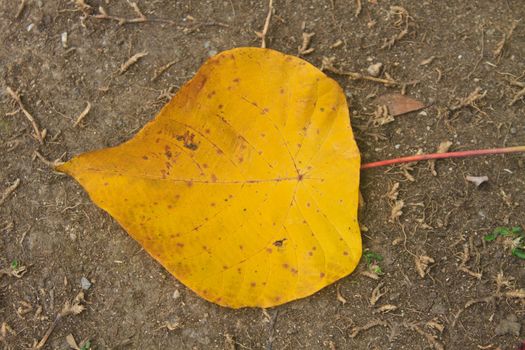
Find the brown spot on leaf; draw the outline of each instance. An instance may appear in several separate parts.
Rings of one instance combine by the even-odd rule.
[[[170,159],[172,156],[171,150],[170,146],[166,145],[165,148],[165,154],[168,159]]]
[[[142,159],[147,160],[149,159],[148,156],[144,155],[142,158]]]
[[[282,247],[284,243],[286,240],[286,238],[283,238],[283,239],[275,241],[273,244],[274,246],[278,247]]]

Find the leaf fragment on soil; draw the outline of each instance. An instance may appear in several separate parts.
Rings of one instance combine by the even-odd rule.
[[[397,93],[389,93],[382,95],[375,99],[375,105],[386,105],[387,108],[390,115],[394,117],[402,115],[408,113],[420,110],[427,106],[423,103],[410,97]]]

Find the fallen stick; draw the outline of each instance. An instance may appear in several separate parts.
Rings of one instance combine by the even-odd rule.
[[[13,193],[19,185],[20,183],[20,179],[16,179],[14,183],[5,190],[0,198],[0,205],[2,205],[4,203],[11,193]]]
[[[442,153],[424,154],[391,159],[374,162],[365,163],[361,165],[361,169],[366,169],[397,164],[414,162],[418,161],[436,159],[456,158],[476,156],[484,155],[503,154],[512,153],[525,152],[525,146],[516,146],[514,147],[499,148],[475,150],[451,152]]]
[[[13,90],[8,86],[7,86],[6,90],[9,95],[14,99],[17,104],[31,124],[34,130],[35,136],[41,145],[42,144],[44,143],[44,137],[46,133],[45,129],[41,131],[39,129],[38,125],[36,121],[33,117],[25,108],[21,100],[20,95]]]

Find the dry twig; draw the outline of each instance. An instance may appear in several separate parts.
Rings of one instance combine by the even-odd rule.
[[[512,99],[510,103],[509,101],[509,106],[511,106],[515,104],[517,102],[523,97],[525,96],[525,84],[523,84],[522,89],[515,94]],[[520,85],[514,84],[512,84],[518,86]]]
[[[154,75],[150,81],[153,82],[156,80],[165,72],[172,66],[178,62],[180,61],[178,60],[174,60],[164,65],[156,70]]]
[[[88,100],[86,107],[85,108],[79,115],[76,119],[76,120],[73,126],[75,127],[79,125],[89,112],[91,108],[91,104]]]
[[[494,50],[493,51],[493,57],[497,59],[499,61],[501,58],[505,47],[508,42],[511,38],[515,29],[516,29],[517,25],[519,21],[514,20],[511,25],[511,26],[508,31],[503,33],[503,37],[502,38],[497,44]]]
[[[448,152],[451,146],[452,146],[452,142],[448,141],[444,141],[442,142],[441,142],[437,148],[436,154],[437,153],[444,153]],[[436,160],[430,160],[429,163],[430,170],[433,176],[437,176],[438,175],[435,169],[435,166]]]
[[[481,280],[482,277],[482,273],[477,273],[470,270],[466,265],[467,263],[470,259],[469,249],[469,245],[468,244],[464,244],[463,248],[463,252],[461,255],[461,262],[458,268],[458,270],[459,270],[479,280]]]
[[[395,45],[399,41],[405,37],[408,33],[409,20],[411,19],[410,15],[406,9],[400,6],[390,6],[390,10],[389,15],[394,16],[398,16],[394,24],[394,25],[398,27],[404,23],[404,28],[398,33],[394,35],[388,39],[385,39],[381,49],[385,48],[389,49]]]
[[[6,201],[10,194],[14,192],[16,190],[20,183],[20,179],[16,179],[13,184],[7,187],[2,194],[0,198],[0,205],[1,205]]]
[[[21,0],[16,14],[15,17],[17,20],[21,16],[25,8],[27,0]]]
[[[386,79],[374,77],[355,72],[346,72],[339,69],[334,66],[335,57],[327,58],[329,57],[322,57],[322,63],[321,70],[331,72],[340,75],[348,76],[352,80],[366,80],[381,83],[387,85],[385,86],[402,85],[391,78]]]
[[[119,70],[119,74],[124,74],[130,67],[136,63],[142,58],[148,55],[148,52],[139,52],[130,57],[126,62],[122,64]]]
[[[301,46],[298,47],[298,55],[306,55],[311,53],[315,51],[315,49],[311,47],[310,46],[311,40],[315,33],[307,33],[303,32],[302,35],[302,42]]]
[[[61,319],[70,315],[77,315],[84,311],[86,306],[82,305],[84,301],[84,292],[79,292],[72,302],[66,301],[62,309],[56,316],[53,322],[48,329],[42,338],[38,343],[34,345],[32,349],[35,350],[42,349],[45,345],[49,337]]]
[[[389,327],[388,323],[386,321],[378,320],[373,320],[363,326],[359,327],[354,327],[351,331],[350,336],[351,338],[355,338],[358,334],[374,327],[380,326]]]
[[[138,6],[135,2],[128,2],[129,6],[131,6],[134,12],[136,13],[137,17],[131,19],[115,16],[109,15],[107,11],[101,6],[99,6],[99,14],[92,16],[97,19],[117,21],[119,25],[129,24],[134,23],[142,23],[148,21],[147,17],[143,14]]]
[[[16,278],[22,278],[25,273],[27,272],[27,267],[23,266],[17,266],[16,268],[10,267],[0,269],[0,276],[5,275]]]
[[[429,265],[435,263],[434,259],[428,256],[417,256],[413,258],[416,266],[416,269],[418,273],[421,278],[424,278],[426,274],[427,274],[429,269]]]
[[[450,107],[450,111],[455,111],[465,107],[469,107],[469,106],[479,111],[480,111],[478,107],[477,107],[475,103],[485,97],[487,93],[487,91],[481,92],[481,89],[482,88],[478,87],[466,97],[458,100],[458,102],[454,105]]]
[[[344,306],[347,302],[347,301],[343,296],[341,293],[340,289],[340,285],[338,284],[336,288],[336,294],[337,300],[343,304]]]
[[[273,10],[273,0],[269,0],[268,11],[267,15],[262,32],[256,32],[256,34],[261,40],[261,48],[265,48],[267,47],[266,42],[266,36],[268,31],[271,18]]]
[[[383,283],[379,283],[374,289],[369,300],[370,303],[373,307],[377,303],[382,296],[386,294],[386,291],[381,291],[381,287],[383,286]]]
[[[362,5],[361,0],[356,0],[356,4],[355,17],[358,17],[360,14],[362,10]]]
[[[60,160],[66,155],[66,152],[65,152],[57,159],[53,161],[50,161],[44,157],[37,151],[35,151],[34,154],[41,162],[50,167],[54,169],[54,168],[65,163]]]
[[[6,89],[7,93],[13,98],[18,105],[20,109],[29,121],[31,124],[33,128],[35,136],[41,145],[42,143],[43,145],[45,136],[47,133],[46,129],[40,130],[36,121],[32,115],[27,111],[22,102],[19,94],[13,90],[8,86]]]
[[[405,323],[404,326],[424,336],[427,340],[433,349],[438,350],[444,350],[444,348],[443,344],[436,339],[436,337],[429,333],[424,331],[418,326],[414,324],[411,324]]]

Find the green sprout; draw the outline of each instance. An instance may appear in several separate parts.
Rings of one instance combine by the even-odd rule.
[[[497,236],[507,237],[511,238],[513,242],[512,245],[512,255],[525,260],[525,233],[522,227],[516,226],[512,227],[496,227],[493,232],[484,236],[484,240],[488,242],[496,240]]]
[[[383,257],[378,253],[373,252],[368,250],[365,250],[363,254],[368,269],[378,275],[384,274],[383,273],[382,269],[379,265],[378,262],[382,261]]]
[[[89,350],[91,348],[91,344],[90,340],[87,340],[82,346],[81,348],[80,346],[80,350]]]
[[[16,259],[12,261],[10,265],[11,269],[16,270],[19,266],[19,264],[18,259],[17,261]]]

